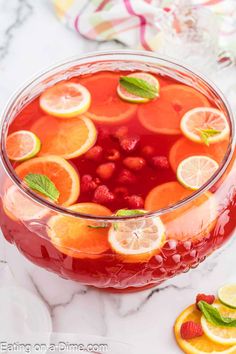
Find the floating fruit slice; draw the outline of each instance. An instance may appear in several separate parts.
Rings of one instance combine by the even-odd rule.
[[[177,179],[183,186],[192,190],[197,190],[200,188],[212,177],[219,167],[218,163],[214,160],[206,156],[191,156],[182,161],[179,165],[177,171]]]
[[[15,161],[23,161],[31,158],[37,155],[40,150],[41,146],[41,143],[39,138],[33,133],[29,131],[23,130],[12,133],[8,136],[6,142],[6,148],[7,154],[9,159]]]
[[[236,344],[236,328],[234,327],[227,327],[217,326],[212,324],[208,322],[204,316],[202,316],[201,321],[202,327],[204,332],[209,339],[218,344],[225,345],[232,345]],[[226,317],[235,318],[236,320],[236,312],[235,310],[225,306],[221,304],[214,304],[214,307],[216,307],[222,316]],[[235,351],[236,353],[236,348]]]
[[[5,194],[3,198],[3,207],[6,214],[10,218],[15,221],[29,221],[33,219],[35,220],[43,218],[48,212],[45,207],[42,207],[38,204],[34,202],[28,197],[23,194],[16,186],[13,185],[7,189]]]
[[[156,133],[163,134],[172,135],[176,135],[181,134],[180,126],[180,122],[184,114],[191,109],[196,107],[203,106],[208,106],[210,105],[208,101],[205,96],[200,93],[196,90],[188,86],[183,85],[173,84],[162,88],[159,98],[138,107],[138,116],[141,123],[145,128]]]
[[[219,110],[214,108],[208,107],[198,107],[200,108],[195,108],[187,112],[182,118],[180,127],[183,133],[186,137],[192,141],[199,143],[204,143],[207,145],[220,142],[228,138],[230,131],[229,125],[227,119],[223,113]]]
[[[135,262],[147,262],[153,255],[157,254],[159,250],[165,239],[165,228],[160,218],[156,217],[155,218],[149,219],[137,220],[121,222],[116,224],[110,228],[109,235],[109,242],[111,247],[115,253],[117,253],[124,262],[132,263]]]
[[[120,123],[126,121],[130,119],[136,114],[137,106],[131,103],[125,102],[120,99],[117,93],[117,87],[119,83],[119,79],[120,75],[106,72],[108,73],[93,74],[95,75],[80,80],[86,88],[87,87],[91,94],[91,105],[86,115],[88,117],[97,122],[109,123],[113,124]]]
[[[212,145],[208,146],[201,144],[195,143],[185,138],[181,138],[171,147],[169,155],[169,161],[172,168],[175,173],[179,165],[183,160],[191,156],[200,155],[208,156],[213,159],[219,164],[221,163],[224,158],[228,147],[228,141],[223,141],[219,143]]]
[[[40,138],[42,145],[39,156],[56,155],[66,158],[64,159],[71,159],[79,156],[85,153],[95,144],[97,137],[97,131],[92,121],[85,117],[66,119],[59,119],[49,116],[41,116],[30,129]]]
[[[120,97],[124,100],[129,102],[138,103],[144,103],[150,101],[150,99],[148,98],[141,97],[128,92],[120,83],[117,88],[117,92]],[[126,76],[128,77],[135,78],[144,80],[148,83],[154,86],[157,90],[157,95],[158,97],[159,87],[160,89],[159,81],[153,75],[143,72],[136,72],[138,73],[133,73]]]
[[[209,192],[205,192],[205,193],[194,199],[186,203],[182,206],[163,214],[161,218],[165,225],[167,238],[183,241],[188,240],[194,241],[202,239],[214,228],[217,216],[217,204],[213,194]],[[172,206],[178,202],[188,197],[192,194],[192,191],[185,188],[177,182],[168,182],[158,186],[151,190],[147,196],[145,202],[145,209],[149,211],[155,211]]]
[[[225,285],[218,290],[218,296],[220,301],[225,305],[231,308],[236,309],[236,284],[227,284],[229,285]]]
[[[80,183],[79,176],[77,172],[71,164],[61,157],[57,156],[49,156],[45,157],[37,157],[30,160],[24,162],[16,168],[16,174],[23,180],[26,175],[30,173],[34,173],[46,175],[49,179],[53,182],[60,193],[58,203],[64,206],[68,206],[74,203],[78,199],[80,191]]]
[[[97,223],[84,219],[81,217],[76,217],[60,215],[56,215],[51,218],[48,223],[48,234],[54,246],[66,255],[76,258],[95,258],[99,257],[110,248],[108,241],[108,232],[109,226],[107,226],[101,222]],[[112,213],[109,209],[101,205],[94,203],[78,203],[68,208],[69,210],[80,213],[106,217],[111,215]]]
[[[226,354],[236,354],[236,346],[229,347],[229,346],[217,343],[216,343],[211,340],[204,334],[200,337],[192,338],[194,339],[186,340],[182,339],[180,330],[183,323],[188,321],[192,321],[199,324],[201,323],[201,311],[197,310],[195,305],[191,305],[180,314],[175,323],[174,328],[175,337],[177,342],[179,346],[183,351],[184,353],[189,354],[219,354],[217,353]]]
[[[90,106],[91,98],[89,91],[85,87],[78,83],[66,81],[54,85],[45,90],[40,97],[40,101],[39,101],[41,109],[47,113],[56,117],[70,118],[75,117],[86,112]]]

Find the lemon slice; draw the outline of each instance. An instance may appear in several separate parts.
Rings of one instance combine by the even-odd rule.
[[[192,156],[183,160],[179,165],[177,169],[177,178],[180,183],[185,187],[192,190],[197,190],[207,182],[217,170],[219,167],[218,163],[214,160],[206,156]]]
[[[120,97],[121,98],[126,101],[136,103],[144,103],[150,101],[150,99],[148,98],[140,97],[133,94],[129,92],[123,87],[119,84],[117,88],[117,92]],[[158,79],[153,76],[153,75],[147,73],[141,72],[137,72],[139,73],[133,73],[126,76],[128,77],[135,78],[144,80],[148,83],[156,87],[158,93],[160,87]]]
[[[236,344],[236,327],[227,327],[217,326],[212,324],[208,322],[204,316],[202,314],[201,321],[202,327],[204,332],[209,339],[218,344],[227,345],[232,345]],[[221,314],[221,315],[225,317],[236,318],[236,311],[225,306],[221,304],[214,304],[214,305],[218,310]]]
[[[75,117],[86,112],[90,105],[91,101],[91,97],[89,91],[85,87],[78,83],[72,82],[61,82],[45,90],[40,97],[40,105],[41,109],[50,115],[57,117],[68,118]]]
[[[138,220],[134,220],[116,223],[109,231],[108,240],[113,251],[119,255],[124,261],[129,263],[138,262],[145,262],[149,260],[152,256],[156,254],[162,245],[165,239],[165,228],[160,218],[156,217],[151,219]]]
[[[229,284],[222,287],[218,290],[218,296],[220,301],[225,305],[234,309],[236,309],[236,284]]]
[[[25,130],[21,130],[13,133],[8,136],[6,142],[6,148],[7,154],[9,159],[13,161],[23,161],[31,158],[37,155],[41,148],[41,142],[39,138],[33,133],[29,131]]]
[[[228,121],[224,114],[219,110],[214,108],[208,107],[201,107],[199,108],[195,108],[185,113],[181,121],[180,127],[183,133],[186,137],[192,141],[199,143],[204,143],[208,145],[215,143],[220,142],[224,140],[229,136],[230,130]]]

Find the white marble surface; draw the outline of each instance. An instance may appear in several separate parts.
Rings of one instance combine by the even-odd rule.
[[[38,295],[46,304],[49,308],[55,332],[68,332],[84,334],[108,336],[137,345],[138,349],[135,353],[161,354],[180,353],[173,339],[172,329],[175,318],[183,308],[193,301],[196,293],[201,292],[212,293],[223,283],[236,279],[235,271],[236,265],[235,251],[236,247],[236,240],[232,240],[224,249],[213,255],[196,269],[170,280],[156,289],[128,295],[110,295],[85,287],[73,282],[64,280],[33,265],[23,258],[14,247],[0,240],[0,257],[2,261],[7,260],[18,283]],[[117,43],[98,43],[85,40],[63,27],[54,16],[49,0],[0,0],[0,107],[1,111],[9,96],[15,89],[36,72],[65,58],[98,49],[117,48]],[[231,89],[236,83],[236,68],[212,76],[230,98],[232,104],[236,105],[236,96]]]

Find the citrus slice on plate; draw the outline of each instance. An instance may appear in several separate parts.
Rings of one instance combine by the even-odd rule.
[[[23,180],[29,173],[46,175],[55,185],[60,194],[58,202],[59,204],[64,206],[68,206],[72,204],[78,199],[80,192],[80,185],[79,174],[71,164],[61,157],[57,156],[46,156],[44,157],[37,157],[30,160],[24,162],[15,169],[17,176]]]
[[[182,161],[179,165],[177,171],[177,178],[180,183],[185,187],[192,190],[197,190],[200,188],[212,177],[219,167],[218,163],[214,160],[206,156],[191,156]]]
[[[173,239],[181,241],[191,240],[192,241],[202,240],[215,226],[217,215],[217,203],[213,194],[209,192],[206,192],[181,206],[162,215],[161,218],[166,228],[166,235],[168,239]],[[193,192],[185,188],[179,182],[167,182],[152,189],[147,196],[145,202],[145,210],[150,211],[155,211],[173,206],[178,202],[190,196]]]
[[[3,197],[3,207],[6,214],[9,217],[14,221],[27,221],[44,218],[48,212],[45,207],[41,206],[22,193],[17,186],[11,185],[6,191]]]
[[[184,353],[189,354],[219,354],[217,353],[226,354],[236,354],[236,346],[231,346],[213,342],[213,341],[204,334],[202,336],[186,340],[181,337],[181,328],[182,324],[188,321],[192,321],[199,324],[201,323],[201,311],[197,310],[195,305],[191,305],[180,314],[175,323],[174,328],[175,337],[178,345],[182,349]]]
[[[97,131],[93,123],[90,119],[85,117],[66,119],[60,119],[50,116],[40,116],[30,129],[40,138],[42,145],[39,155],[41,156],[52,155],[57,155],[65,158],[66,159],[71,159],[79,156],[85,153],[95,144],[97,137]]]
[[[118,95],[124,100],[129,102],[138,103],[144,103],[150,101],[150,99],[145,97],[141,97],[129,92],[128,91],[127,89],[120,84],[118,84],[117,91]],[[126,76],[126,77],[131,78],[140,79],[145,81],[156,89],[157,93],[156,92],[156,97],[159,96],[159,89],[160,87],[158,79],[154,76],[150,74],[143,72],[136,72],[138,73],[133,73]]]
[[[220,110],[210,107],[198,107],[186,112],[182,119],[180,124],[181,130],[186,137],[192,141],[199,143],[204,143],[207,145],[220,142],[228,138],[230,131],[229,124],[226,117]]]
[[[202,315],[201,321],[202,327],[204,332],[209,339],[216,343],[224,345],[232,345],[236,344],[236,328],[234,327],[226,327],[218,326],[214,325],[207,321],[205,317],[203,316]],[[236,319],[236,312],[235,310],[225,306],[222,304],[214,304],[214,307],[216,307],[222,316]],[[236,353],[236,348],[235,351]]]
[[[213,159],[219,164],[222,162],[227,151],[228,145],[228,141],[224,141],[208,146],[204,144],[199,144],[191,141],[184,137],[176,141],[170,150],[169,155],[169,161],[172,168],[175,173],[179,165],[183,160],[191,156],[202,155],[207,156]]]
[[[221,302],[222,303],[227,306],[231,308],[236,309],[236,284],[227,284],[229,285],[225,285],[218,290],[218,297]]]
[[[88,110],[91,101],[91,97],[89,91],[85,87],[78,83],[66,81],[55,84],[54,86],[48,88],[41,94],[39,102],[42,110],[47,113],[51,115],[56,117],[69,118],[75,117],[84,113]]]
[[[203,106],[208,106],[210,105],[208,101],[205,96],[193,88],[184,85],[174,84],[163,87],[160,93],[160,97],[156,99],[138,107],[138,116],[141,123],[145,128],[153,132],[161,134],[172,135],[176,135],[181,134],[180,125],[181,120],[184,114],[191,109],[196,107]]]
[[[48,234],[54,246],[63,253],[74,258],[95,258],[99,257],[110,248],[108,241],[108,234],[109,226],[107,226],[101,222],[97,223],[84,219],[81,217],[75,217],[63,215],[56,215],[51,218],[48,223]],[[67,208],[71,211],[79,213],[106,217],[111,215],[112,213],[109,209],[101,205],[94,203],[79,203]]]
[[[120,222],[114,225],[110,228],[109,233],[109,242],[112,249],[115,253],[119,255],[121,259],[125,262],[131,263],[136,262],[147,262],[153,255],[157,254],[165,239],[165,228],[160,218],[159,217],[150,218],[141,220],[136,220]]]
[[[8,136],[6,142],[6,148],[7,154],[9,159],[13,161],[23,161],[31,158],[35,156],[39,153],[41,147],[41,143],[39,138],[33,133],[29,131],[23,130],[12,133]]]
[[[134,104],[126,102],[120,99],[117,93],[117,86],[119,85],[119,81],[120,75],[113,73],[106,72],[102,73],[94,74],[92,76],[80,79],[85,87],[90,91],[91,95],[91,105],[89,109],[86,113],[86,116],[95,121],[105,123],[115,124],[124,122],[134,117],[138,107]]]

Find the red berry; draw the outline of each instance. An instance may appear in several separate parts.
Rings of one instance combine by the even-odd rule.
[[[110,134],[110,132],[108,128],[106,128],[102,127],[104,128],[99,128],[99,130],[98,135],[99,139],[104,140],[109,138]]]
[[[89,149],[85,155],[85,158],[91,160],[95,160],[97,161],[101,159],[102,158],[103,148],[101,146],[97,145],[93,147],[90,150]]]
[[[114,194],[110,192],[110,191],[107,186],[103,185],[100,186],[99,185],[95,191],[94,196],[94,202],[101,203],[101,204],[105,204],[113,201],[114,199]]]
[[[107,155],[107,159],[111,161],[115,161],[120,159],[120,154],[119,150],[116,149],[112,149],[108,151]]]
[[[131,152],[135,150],[139,142],[140,138],[137,136],[132,136],[128,137],[125,137],[121,139],[120,140],[120,144],[123,150],[127,152]]]
[[[128,168],[132,170],[137,171],[141,170],[146,164],[146,161],[141,157],[127,157],[123,160],[123,164]]]
[[[143,198],[137,195],[133,195],[125,197],[125,199],[128,203],[129,208],[134,209],[143,209],[144,205],[144,201]]]
[[[127,196],[128,194],[129,193],[127,188],[125,187],[117,187],[114,189],[114,193],[118,198],[122,198]]]
[[[166,156],[156,156],[152,158],[152,162],[153,166],[159,169],[168,169],[170,167],[169,162]]]
[[[148,145],[147,145],[143,147],[142,150],[142,154],[146,157],[152,157],[154,155],[155,151],[155,150],[152,146]]]
[[[184,323],[183,323],[181,327],[180,332],[182,339],[187,340],[197,337],[201,336],[203,335],[203,331],[202,327],[200,323],[196,323],[192,321],[188,321]]]
[[[196,298],[196,306],[198,309],[198,302],[203,301],[207,302],[209,304],[213,304],[215,300],[215,296],[214,295],[198,294]]]
[[[131,184],[136,182],[136,178],[134,174],[128,170],[127,169],[123,169],[120,173],[118,177],[118,183],[125,184]]]
[[[93,179],[91,175],[84,175],[83,177],[82,175],[81,182],[81,191],[85,193],[95,190],[97,188],[97,184]]]
[[[115,131],[113,135],[115,138],[120,140],[122,138],[126,137],[128,133],[128,128],[126,126],[122,126],[120,127]]]
[[[115,168],[115,164],[111,162],[107,163],[106,163],[99,165],[97,169],[96,168],[96,172],[101,179],[107,180],[111,178],[114,172]]]

